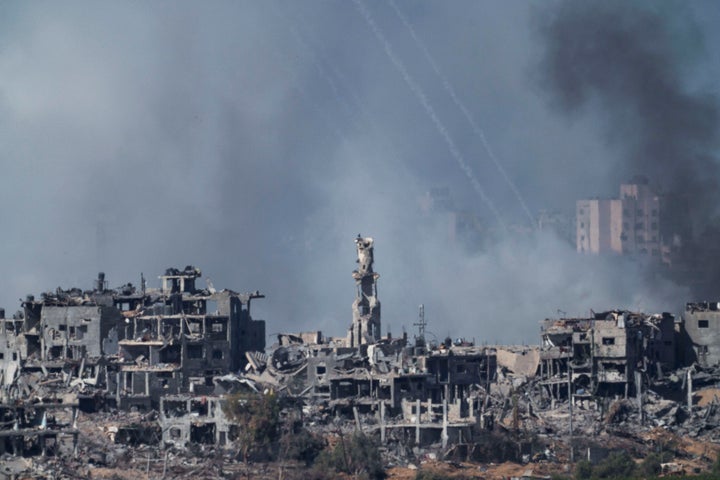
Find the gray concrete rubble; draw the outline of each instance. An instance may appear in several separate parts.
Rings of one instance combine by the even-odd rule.
[[[648,439],[659,430],[711,442],[720,442],[720,310],[717,303],[690,303],[682,316],[612,310],[579,318],[559,318],[540,321],[540,346],[482,345],[461,338],[428,341],[424,309],[421,305],[415,335],[383,336],[372,237],[356,237],[357,268],[351,273],[357,287],[346,336],[330,337],[319,331],[279,333],[266,349],[265,322],[251,318],[251,301],[265,297],[258,292],[242,294],[198,285],[202,274],[196,267],[166,269],[157,288],[149,288],[143,275],[138,287],[129,283],[112,290],[101,272],[89,290],[59,288],[36,297],[28,294],[15,316],[0,319],[0,454],[7,478],[30,472],[40,477],[59,465],[113,468],[146,455],[146,470],[169,475],[194,458],[196,471],[216,472],[208,462],[208,451],[232,465],[241,427],[225,410],[229,395],[259,396],[274,393],[282,399],[282,418],[295,418],[311,432],[326,436],[345,435],[359,430],[376,438],[388,462],[398,464],[427,455],[459,461],[555,462],[578,455],[597,460],[622,438]],[[593,441],[604,436],[615,440]]]

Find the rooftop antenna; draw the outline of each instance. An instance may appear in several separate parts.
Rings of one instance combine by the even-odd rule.
[[[418,338],[424,341],[425,337],[425,327],[427,324],[425,318],[425,313],[424,304],[419,304],[419,317],[418,322],[413,324],[413,325],[418,327]]]

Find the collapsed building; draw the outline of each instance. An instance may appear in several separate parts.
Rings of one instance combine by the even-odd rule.
[[[227,394],[275,392],[291,400],[319,428],[345,423],[376,435],[383,444],[445,447],[472,444],[480,434],[497,428],[518,431],[522,422],[538,422],[538,412],[557,412],[557,405],[569,404],[572,425],[572,404],[586,400],[639,398],[661,384],[688,393],[688,416],[693,412],[693,387],[711,386],[719,378],[711,369],[720,363],[720,307],[711,303],[689,303],[682,318],[665,313],[654,315],[614,310],[577,318],[546,319],[541,324],[541,346],[492,346],[448,338],[439,343],[426,339],[424,306],[420,310],[416,336],[383,334],[372,238],[358,236],[355,240],[358,267],[351,273],[357,288],[347,335],[332,338],[318,331],[277,334],[277,342],[266,349],[265,322],[251,318],[251,301],[265,297],[258,292],[241,294],[197,285],[202,272],[194,267],[166,269],[158,288],[148,288],[142,274],[139,288],[129,283],[111,290],[101,272],[90,290],[64,289],[26,297],[18,314],[0,320],[0,454],[29,455],[57,453],[63,447],[75,452],[80,434],[76,424],[78,411],[157,411],[145,425],[119,426],[113,441],[151,442],[141,438],[144,431],[152,431],[158,446],[181,449],[190,444],[228,449],[237,440],[239,427],[224,411]],[[545,433],[561,428],[544,425]]]
[[[374,242],[371,237],[355,238],[358,268],[352,274],[357,286],[357,294],[352,306],[352,322],[346,338],[323,337],[322,332],[312,332],[278,335],[278,344],[268,353],[247,353],[249,362],[244,377],[262,385],[306,399],[310,405],[327,407],[335,415],[371,414],[378,419],[382,438],[397,430],[415,437],[418,442],[440,440],[445,443],[476,423],[495,378],[497,368],[495,348],[473,346],[469,343],[447,341],[430,349],[424,337],[424,319],[418,336],[411,343],[405,333],[401,338],[381,337],[380,301],[377,297],[378,274],[373,270],[374,256]]]
[[[616,310],[607,312],[595,313],[589,318],[546,319],[541,325],[542,345],[540,372],[541,383],[547,394],[556,398],[562,395],[567,398],[568,393],[592,396],[633,395],[639,379],[654,380],[663,378],[663,373],[677,368],[675,317],[669,314],[649,315]]]
[[[139,289],[129,283],[117,289],[109,289],[103,273],[99,274],[92,290],[72,289],[43,293],[39,300],[29,294],[22,304],[23,309],[9,319],[2,319],[0,350],[0,408],[4,413],[5,425],[13,425],[10,432],[0,430],[0,437],[7,438],[11,445],[17,444],[17,438],[37,437],[28,450],[40,448],[45,452],[45,440],[51,432],[77,434],[71,429],[48,429],[47,415],[43,413],[43,436],[21,427],[27,420],[27,414],[18,412],[17,403],[32,400],[33,410],[45,412],[53,405],[90,411],[106,408],[129,409],[157,409],[162,396],[174,394],[209,393],[214,390],[213,377],[244,367],[244,352],[265,349],[265,321],[252,319],[250,312],[251,300],[265,297],[258,292],[241,294],[229,290],[201,289],[195,284],[201,273],[199,269],[189,266],[182,270],[170,268],[160,277],[161,289],[147,288],[144,276]]]
[[[684,329],[687,334],[690,352],[692,359],[696,361],[700,365],[706,367],[720,364],[720,302],[697,302],[693,303],[687,303],[684,315]]]

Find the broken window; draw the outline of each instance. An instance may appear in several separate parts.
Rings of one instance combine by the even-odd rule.
[[[181,349],[180,345],[169,345],[164,348],[160,350],[159,358],[161,363],[180,363]]]
[[[191,359],[199,359],[203,358],[203,349],[202,345],[196,345],[190,344],[188,345],[187,346],[187,357]]]
[[[613,337],[603,337],[602,340],[602,344],[605,345],[614,345],[615,343],[615,338]]]
[[[703,319],[705,320],[698,320],[698,328],[709,328],[709,320]]]
[[[191,413],[200,416],[208,416],[208,404],[207,400],[203,398],[199,400],[191,400]]]
[[[212,353],[212,358],[217,360],[218,359],[223,359],[224,355],[222,350],[220,349],[214,349]]]
[[[183,400],[167,400],[163,402],[163,412],[166,417],[181,417],[187,414],[187,402]]]
[[[171,428],[169,434],[170,432],[170,438],[174,440],[177,440],[181,438],[181,430],[178,428]]]

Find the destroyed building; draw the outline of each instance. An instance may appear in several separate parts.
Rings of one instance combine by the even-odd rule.
[[[666,372],[677,367],[675,319],[671,314],[647,315],[623,311],[595,312],[590,318],[548,319],[541,324],[542,344],[540,371],[541,382],[550,396],[557,398],[562,395],[567,398],[568,393],[605,396],[620,395],[626,397],[635,391],[637,374],[648,379],[659,379]]]
[[[379,275],[373,270],[374,255],[372,238],[359,236],[356,240],[358,270],[353,271],[358,293],[352,307],[352,323],[347,338],[324,338],[321,332],[285,334],[278,335],[278,343],[267,353],[247,353],[249,362],[245,378],[262,385],[303,398],[312,405],[325,405],[340,415],[353,415],[354,411],[380,416],[383,433],[394,429],[414,431],[419,438],[422,429],[424,439],[447,439],[476,422],[496,374],[496,351],[492,348],[475,346],[469,343],[445,341],[441,346],[430,347],[425,341],[423,327],[413,343],[406,336],[398,338],[380,336],[380,307],[376,286]]]
[[[92,290],[70,289],[44,293],[37,299],[29,294],[22,304],[23,309],[11,318],[3,318],[0,323],[0,455],[6,452],[16,455],[56,454],[63,444],[67,451],[76,452],[79,433],[76,424],[78,410],[93,411],[105,408],[157,408],[163,395],[193,392],[212,392],[213,377],[243,367],[245,351],[265,349],[265,323],[250,316],[250,300],[263,297],[260,293],[240,294],[228,290],[198,289],[195,283],[202,273],[196,268],[187,266],[184,270],[168,269],[161,278],[161,289],[148,289],[142,277],[140,290],[129,283],[115,290],[108,289],[104,274],[100,273]],[[191,438],[205,438],[190,429]]]
[[[720,302],[697,302],[693,303],[687,303],[685,311],[683,315],[684,323],[684,329],[691,344],[692,354],[692,360],[696,361],[700,365],[706,367],[720,365]]]
[[[111,441],[133,446],[143,444],[162,451],[228,451],[238,445],[242,427],[222,409],[231,394],[262,395],[274,392],[285,401],[284,418],[300,418],[305,426],[327,435],[358,430],[375,437],[388,450],[439,449],[452,458],[490,459],[483,442],[496,432],[510,432],[519,444],[507,458],[518,459],[530,447],[519,440],[523,429],[552,446],[569,431],[569,444],[573,446],[573,405],[577,405],[575,431],[597,432],[600,424],[636,416],[639,424],[654,415],[655,426],[679,425],[695,413],[704,417],[692,430],[697,436],[720,422],[716,400],[700,407],[697,398],[708,400],[720,376],[711,368],[718,363],[720,307],[713,303],[689,303],[682,319],[667,313],[652,315],[615,309],[579,318],[547,319],[541,323],[541,346],[476,345],[461,338],[429,342],[425,336],[425,309],[421,304],[416,335],[382,336],[373,238],[358,236],[355,240],[358,267],[352,273],[356,288],[347,335],[332,338],[318,331],[277,334],[277,343],[265,348],[265,323],[250,316],[251,301],[264,295],[198,287],[201,272],[198,268],[169,269],[159,277],[160,288],[148,288],[142,275],[139,288],[129,283],[112,290],[101,273],[90,290],[60,289],[23,300],[21,312],[0,321],[0,455],[37,456],[76,451],[84,433],[77,426],[77,416],[117,414]],[[124,424],[117,418],[134,417],[138,423]],[[636,396],[636,407],[628,407],[628,397]],[[686,393],[686,407],[676,401]],[[541,457],[554,458],[551,447]]]

